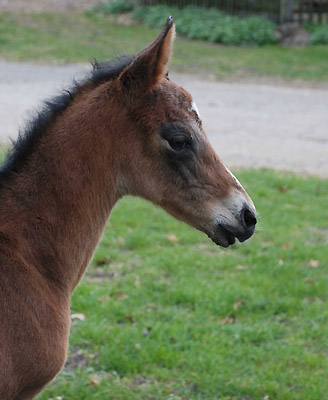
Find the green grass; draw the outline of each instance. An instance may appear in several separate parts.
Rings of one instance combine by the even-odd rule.
[[[115,17],[98,14],[19,14],[1,13],[0,18],[0,57],[4,59],[21,61],[25,60],[42,61],[87,62],[93,57],[104,59],[117,56],[122,53],[133,53],[140,50],[158,35],[158,31],[140,25],[125,27],[117,24]],[[179,37],[176,41],[175,51],[172,68],[177,71],[197,72],[213,75],[218,78],[236,77],[280,77],[287,80],[296,79],[328,82],[328,46],[321,45],[296,48],[287,48],[276,45],[260,47],[228,47],[197,41],[192,41]],[[162,16],[164,24],[166,16]]]
[[[114,210],[92,264],[72,298],[72,313],[85,314],[85,320],[75,319],[72,324],[70,340],[69,364],[38,399],[61,398],[67,400],[99,399],[104,400],[196,399],[273,400],[327,400],[328,386],[328,315],[327,298],[328,276],[328,181],[311,178],[304,179],[292,175],[260,170],[239,172],[238,176],[254,199],[260,218],[257,232],[250,241],[227,250],[217,247],[202,234],[175,220],[159,209],[141,200],[128,198],[120,202]]]

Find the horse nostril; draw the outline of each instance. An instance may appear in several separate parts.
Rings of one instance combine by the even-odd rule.
[[[257,222],[257,220],[254,212],[250,210],[246,205],[241,212],[241,220],[243,224],[246,228],[251,228],[255,226]]]

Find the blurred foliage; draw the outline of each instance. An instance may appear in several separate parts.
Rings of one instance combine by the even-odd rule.
[[[25,61],[29,60],[47,62],[88,62],[92,56],[99,60],[117,57],[120,53],[133,54],[141,50],[157,36],[159,31],[139,24],[126,26],[120,25],[116,16],[112,14],[90,12],[82,14],[66,13],[0,13],[0,56],[3,60],[20,61]],[[170,70],[191,73],[198,73],[221,79],[275,77],[286,80],[303,80],[315,82],[328,82],[328,45],[322,45],[299,47],[288,47],[275,44],[263,46],[222,46],[209,42],[188,39],[179,34],[175,42],[175,51]]]
[[[265,45],[278,43],[275,33],[276,25],[264,17],[254,16],[243,18],[223,13],[216,8],[206,8],[194,6],[187,6],[183,8],[175,6],[158,5],[152,6],[137,6],[141,3],[137,0],[111,0],[106,3],[100,4],[94,7],[92,11],[108,14],[119,14],[133,11],[132,18],[141,21],[148,27],[159,29],[163,26],[163,16],[173,15],[176,23],[177,31],[183,34],[190,39],[196,39],[229,45]],[[310,44],[316,45],[320,44],[323,45],[328,44],[328,24],[323,25],[309,22],[303,25],[311,33]]]
[[[328,44],[328,24],[324,25],[316,25],[313,29],[310,39],[310,43],[315,45],[320,44]]]
[[[96,11],[105,13],[120,14],[126,12],[130,12],[136,5],[136,1],[132,0],[113,0],[106,3],[102,3],[96,6],[95,6],[93,10]]]
[[[275,36],[275,24],[262,17],[254,17],[241,18],[234,16],[224,14],[215,8],[207,9],[193,6],[189,6],[182,9],[158,5],[151,7],[145,6],[136,8],[133,14],[133,18],[144,22],[147,27],[160,28],[163,24],[163,16],[173,15],[176,24],[177,32],[182,33],[191,39],[198,39],[231,45],[262,45],[275,43],[277,40]]]
[[[308,22],[303,24],[303,26],[310,34],[310,43],[315,45],[324,44],[322,45],[328,44],[328,24],[320,24],[312,22]]]

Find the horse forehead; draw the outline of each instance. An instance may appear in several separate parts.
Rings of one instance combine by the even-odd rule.
[[[192,96],[187,90],[180,86],[172,82],[173,87],[174,87],[176,92],[179,97],[183,97],[186,101],[189,104],[193,102],[193,100]]]
[[[188,111],[191,112],[195,113],[197,118],[200,119],[200,114],[197,106],[191,94],[185,89],[184,88],[173,83],[172,83],[176,91],[179,93],[178,96],[183,97],[183,98],[185,101],[188,108]]]
[[[185,89],[182,87],[178,86],[178,89],[183,96],[184,94],[184,96],[188,102],[188,103],[192,103],[193,101],[192,95]]]
[[[182,103],[191,104],[193,100],[191,95],[187,90],[170,80],[165,80],[161,86],[163,92],[167,97],[171,99],[175,102]]]

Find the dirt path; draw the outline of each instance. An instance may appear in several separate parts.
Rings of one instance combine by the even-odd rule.
[[[173,79],[191,92],[199,108],[206,131],[217,152],[229,167],[269,167],[316,175],[328,178],[328,90],[274,86],[259,84],[227,83],[208,81],[192,76],[181,74],[174,74]],[[9,137],[16,137],[18,129],[26,118],[29,110],[34,110],[41,100],[56,93],[71,81],[73,76],[78,78],[90,67],[82,65],[49,66],[29,63],[14,63],[0,62],[0,141],[7,142]]]
[[[65,12],[78,11],[89,8],[95,4],[99,4],[102,1],[96,0],[0,0],[0,11],[29,12]]]

